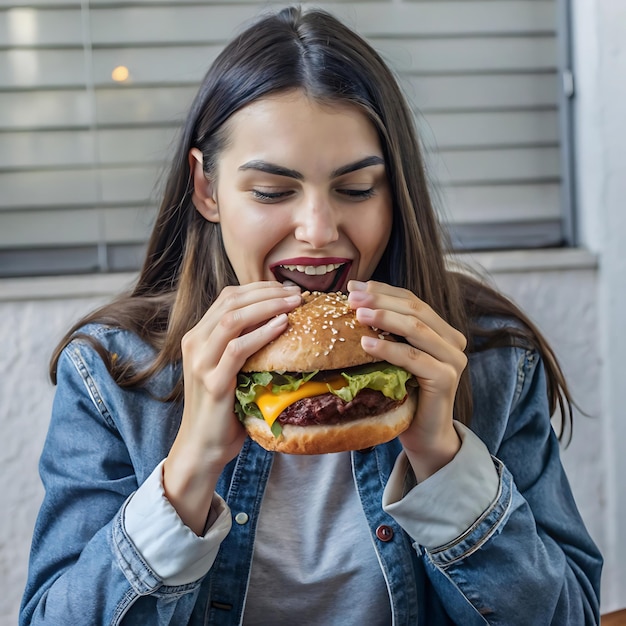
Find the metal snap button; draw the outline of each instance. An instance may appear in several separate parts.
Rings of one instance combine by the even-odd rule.
[[[237,513],[234,519],[237,524],[242,525],[246,524],[249,520],[249,517],[247,513],[243,512],[238,512],[240,513]]]
[[[392,539],[394,535],[394,531],[390,526],[386,525],[380,525],[376,530],[376,535],[378,539],[384,542],[388,542]]]

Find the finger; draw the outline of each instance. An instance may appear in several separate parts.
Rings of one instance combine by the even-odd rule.
[[[369,337],[362,337],[362,346],[367,352],[378,359],[392,363],[401,367],[414,374],[418,381],[422,390],[431,392],[456,391],[460,377],[467,363],[467,359],[464,354],[457,351],[455,355],[446,360],[441,360],[429,353],[407,344]]]
[[[458,347],[448,342],[429,326],[416,317],[382,309],[374,310],[362,307],[356,310],[356,317],[359,322],[405,338],[408,343],[415,347],[432,355],[437,359],[443,361],[448,361],[463,353]]]
[[[248,358],[267,344],[278,337],[287,328],[288,318],[286,313],[281,313],[260,326],[229,341],[222,353],[219,361],[212,374],[212,383],[221,388],[233,383],[234,377],[241,369]]]
[[[218,364],[231,342],[238,338],[243,338],[239,345],[245,348],[248,344],[245,338],[249,334],[277,316],[288,312],[300,304],[301,298],[299,294],[293,294],[285,296],[283,291],[283,296],[253,302],[238,308],[231,308],[210,323],[200,324],[183,338],[187,342],[191,342],[196,350],[200,350],[202,354],[195,363],[197,367],[212,368]],[[243,361],[257,350],[264,344],[260,344],[257,348],[251,347]]]
[[[445,339],[463,351],[467,343],[465,336],[441,318],[427,303],[417,298],[411,291],[381,283],[371,281],[365,284],[366,290],[357,290],[350,293],[349,298],[353,305],[392,310],[402,314],[414,316],[432,328]]]
[[[209,311],[213,310],[219,316],[230,311],[248,306],[268,299],[285,297],[291,295],[300,294],[302,290],[296,285],[286,285],[273,281],[263,281],[239,286],[229,286],[224,288]]]
[[[365,307],[372,309],[384,309],[396,312],[403,315],[414,317],[431,328],[448,342],[463,351],[467,345],[467,340],[463,334],[449,324],[442,318],[426,303],[418,298],[410,291],[400,288],[373,281],[366,283],[358,283],[352,280],[348,288],[354,284],[359,288],[349,293],[349,302],[354,308]],[[391,329],[379,325],[379,328],[393,332]],[[365,289],[360,288],[365,285]]]
[[[376,327],[406,338],[410,346],[430,355],[436,360],[442,363],[449,363],[457,370],[464,368],[467,360],[462,350],[447,341],[421,320],[415,317],[381,309],[373,310],[361,307],[357,309],[356,316],[361,323]],[[392,344],[397,342],[387,342]]]
[[[232,326],[239,334],[247,326],[236,323],[240,310],[250,307],[259,303],[273,301],[273,305],[258,310],[259,317],[249,324],[250,326],[257,325],[278,314],[289,310],[300,303],[300,288],[296,286],[284,286],[277,282],[259,282],[241,286],[231,286],[224,288],[214,303],[208,310],[194,330],[197,335],[206,340],[220,323],[225,321],[225,327]],[[250,319],[250,311],[248,311],[246,319]],[[290,296],[294,296],[291,300],[287,300]]]
[[[283,293],[272,297],[268,293],[265,298],[247,303],[243,300],[237,299],[237,303],[233,302],[233,306],[221,314],[216,328],[227,336],[233,337],[257,327],[272,318],[282,313],[286,313],[302,303],[301,297],[299,293],[287,295]]]

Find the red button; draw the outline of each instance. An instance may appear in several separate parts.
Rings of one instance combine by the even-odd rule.
[[[388,542],[393,538],[394,532],[390,526],[386,525],[381,525],[375,530],[377,538],[384,542]]]

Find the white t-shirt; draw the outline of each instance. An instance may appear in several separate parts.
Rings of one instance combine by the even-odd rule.
[[[278,626],[284,624],[306,626],[337,624],[378,626],[392,623],[389,596],[352,475],[350,452],[315,456],[275,455],[272,468],[260,512],[243,622],[244,626]]]
[[[300,617],[282,622],[278,610],[295,613],[299,601],[308,615],[319,616],[318,624],[390,624],[387,590],[356,490],[348,452],[324,457],[276,455],[261,510],[245,614],[245,625],[289,623],[304,626],[310,623]],[[415,486],[407,456],[402,452],[396,461],[383,494],[382,508],[395,519],[416,543],[427,548],[445,545],[465,532],[498,497],[499,478],[489,453],[483,442],[465,426],[454,423],[463,444],[455,458],[432,476]],[[207,573],[232,525],[232,512],[220,496],[214,496],[205,535],[199,537],[184,524],[164,494],[161,462],[127,502],[123,511],[126,532],[146,562],[166,585],[182,585],[194,582]],[[303,582],[310,583],[310,594],[288,593],[289,587],[298,588]],[[327,595],[344,583],[348,586],[340,601]],[[354,610],[358,604],[368,618],[359,622]],[[347,535],[353,540],[344,542]]]

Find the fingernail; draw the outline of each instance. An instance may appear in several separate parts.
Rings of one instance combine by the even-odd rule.
[[[302,299],[301,295],[297,294],[283,298],[287,304],[300,304],[302,300]]]
[[[301,288],[295,283],[290,281],[286,281],[282,284],[284,289],[293,290],[294,288],[299,289]]]
[[[356,314],[357,320],[361,322],[369,322],[373,320],[374,316],[374,311],[371,309],[362,307],[357,309]]]
[[[348,287],[349,291],[366,291],[367,287],[367,283],[355,280],[351,280],[350,282],[349,280]]]
[[[271,319],[268,323],[269,326],[274,327],[278,327],[284,325],[287,320],[287,314],[283,313]]]
[[[361,344],[364,349],[371,349],[375,348],[379,340],[375,338],[367,336],[363,336],[361,339]]]
[[[367,293],[364,291],[351,291],[348,296],[349,303],[350,302],[361,302],[365,301],[369,297]]]

